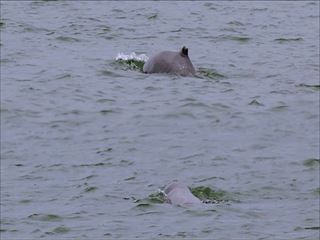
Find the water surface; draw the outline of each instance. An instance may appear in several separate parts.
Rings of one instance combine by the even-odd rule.
[[[68,238],[85,239],[119,238],[178,239],[317,239],[319,233],[319,2],[241,2],[185,2],[33,1],[1,1],[1,239],[64,239]],[[212,69],[225,78],[199,78],[160,74],[147,75],[138,71],[126,70],[114,61],[119,52],[151,55],[162,50],[178,50],[184,45],[188,47],[191,60],[196,68]],[[206,186],[227,192],[234,199],[228,203],[206,205],[202,208],[185,208],[164,204],[141,205],[135,200],[144,199],[174,180],[182,181],[191,187]]]

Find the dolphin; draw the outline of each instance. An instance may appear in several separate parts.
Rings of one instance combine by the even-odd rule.
[[[166,202],[170,203],[174,205],[187,206],[191,206],[199,204],[203,203],[202,202],[202,201],[193,195],[187,186],[181,183],[178,182],[174,182],[170,184],[164,189],[164,193],[166,200]]]
[[[146,62],[143,67],[143,72],[146,73],[172,73],[184,76],[191,75],[195,75],[195,70],[193,65],[188,55],[188,49],[184,45],[181,50],[179,52],[167,51],[163,51],[155,55],[148,60]]]

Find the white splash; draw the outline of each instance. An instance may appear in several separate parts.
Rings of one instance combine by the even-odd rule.
[[[135,52],[133,52],[130,54],[125,54],[120,52],[120,53],[117,54],[116,59],[117,60],[133,60],[142,61],[146,62],[148,59],[148,57],[144,54],[137,55]]]

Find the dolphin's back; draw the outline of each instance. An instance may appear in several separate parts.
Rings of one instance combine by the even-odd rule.
[[[179,52],[165,51],[163,51],[150,58],[144,65],[143,70],[143,72],[148,73],[173,73],[182,75],[186,75],[195,74],[195,70],[188,56],[189,55],[183,55]]]
[[[200,199],[199,199],[192,194],[187,186],[181,183],[178,183],[174,182],[167,186],[164,191],[166,193],[167,201],[172,204],[177,205],[181,205],[185,206],[199,204],[201,203]]]
[[[168,51],[164,51],[157,54],[151,58],[144,64],[143,71],[146,73],[169,73],[173,71],[174,69],[172,65],[173,61],[174,63],[175,54],[176,56],[175,52]]]

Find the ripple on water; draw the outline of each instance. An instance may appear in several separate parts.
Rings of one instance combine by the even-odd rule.
[[[39,221],[43,221],[58,222],[63,220],[63,218],[57,215],[53,214],[32,214],[28,216],[28,219],[33,220]]]
[[[308,158],[310,159],[307,159],[303,161],[303,165],[312,169],[314,169],[318,167],[319,167],[320,161],[320,159],[312,158]]]
[[[56,234],[64,234],[68,233],[71,229],[62,225],[62,226],[57,227],[52,230],[53,231],[46,232],[47,235]]]
[[[80,39],[74,37],[64,36],[60,36],[56,38],[56,40],[64,42],[74,43],[76,42],[80,42]]]
[[[302,41],[304,39],[301,37],[297,37],[295,38],[278,38],[273,40],[277,42],[279,43],[283,43],[292,42]]]
[[[248,104],[248,105],[259,106],[264,106],[264,104],[255,99],[253,100],[249,103]]]
[[[121,77],[125,76],[117,72],[109,70],[103,70],[99,72],[101,73],[101,75],[103,76],[116,77],[118,78]]]

